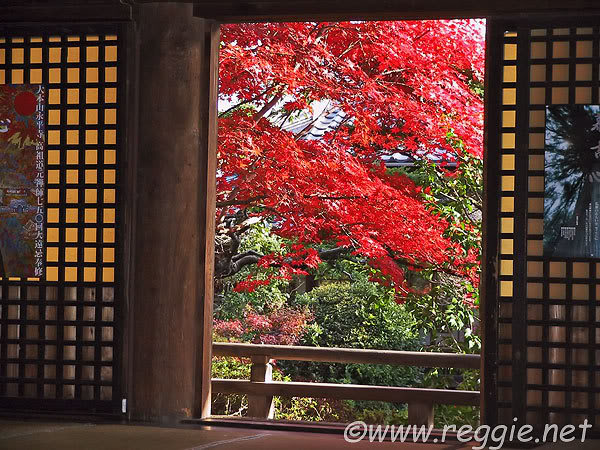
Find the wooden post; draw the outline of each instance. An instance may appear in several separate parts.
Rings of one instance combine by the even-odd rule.
[[[207,168],[207,121],[202,112],[204,108],[207,32],[207,21],[193,16],[193,4],[157,2],[137,5],[137,39],[139,43],[139,80],[129,83],[137,88],[138,106],[138,138],[130,163],[135,181],[128,194],[133,216],[131,253],[133,259],[129,281],[132,304],[129,310],[129,350],[131,365],[128,384],[129,396],[128,408],[131,419],[172,424],[180,419],[202,415],[198,392],[211,392],[199,372],[211,368],[205,361],[210,353],[210,318],[204,307],[210,302],[210,267],[205,241],[210,235],[206,205],[214,194],[205,191],[209,176]],[[200,337],[207,335],[209,341],[207,345]]]
[[[248,395],[248,416],[253,417],[270,419],[274,419],[274,411],[273,396],[266,396]],[[252,356],[251,376],[250,380],[254,382],[272,382],[272,367],[269,356]]]
[[[420,426],[425,425],[426,427],[433,426],[434,422],[434,405],[430,403],[408,403],[408,421],[410,425]]]

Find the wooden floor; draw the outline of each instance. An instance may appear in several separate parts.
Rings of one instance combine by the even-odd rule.
[[[0,449],[31,450],[187,450],[215,449],[220,450],[280,450],[307,450],[368,449],[441,450],[469,450],[473,446],[454,442],[443,444],[385,443],[346,443],[341,435],[333,434],[216,427],[204,426],[194,426],[174,428],[166,428],[136,425],[125,425],[54,422],[0,420]],[[541,448],[561,450],[571,449],[600,449],[600,442],[591,441],[584,444],[579,443],[547,445]]]

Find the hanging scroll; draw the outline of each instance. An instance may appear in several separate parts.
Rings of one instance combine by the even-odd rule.
[[[600,106],[592,105],[563,105],[546,107],[545,162],[544,231],[544,255],[551,257],[582,258],[600,258]]]
[[[0,85],[0,277],[42,277],[44,264],[45,177],[44,112],[45,91],[42,85]]]

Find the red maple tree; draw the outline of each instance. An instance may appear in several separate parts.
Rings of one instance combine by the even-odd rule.
[[[381,155],[398,152],[423,157],[426,153],[445,151],[449,160],[460,151],[482,157],[483,104],[471,85],[482,81],[484,56],[483,39],[484,25],[480,20],[455,21],[296,23],[237,24],[222,27],[219,98],[223,106],[219,119],[216,277],[229,277],[248,264],[277,267],[282,278],[314,268],[323,260],[346,254],[360,255],[379,271],[379,280],[406,291],[405,269],[433,268],[467,275],[476,257],[447,236],[448,223],[427,206],[420,189],[407,176],[386,171]],[[293,243],[278,254],[263,255],[255,252],[239,252],[240,236],[252,221],[269,220],[271,231]],[[291,132],[285,125],[318,103],[324,111],[341,110],[345,120],[318,139],[305,139],[307,129]]]

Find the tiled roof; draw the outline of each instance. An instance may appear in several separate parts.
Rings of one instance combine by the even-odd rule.
[[[286,122],[281,128],[297,135],[302,134],[301,139],[312,140],[320,139],[328,132],[335,131],[345,120],[350,124],[352,119],[347,119],[347,114],[339,108],[334,107],[326,110],[316,117],[305,117],[291,121]],[[400,152],[395,153],[382,155],[381,158],[387,167],[391,168],[398,167],[410,167],[414,165],[415,159]],[[426,151],[424,156],[434,163],[439,163],[443,161],[447,153],[444,149]],[[448,162],[448,168],[455,167],[456,163],[452,162]]]

